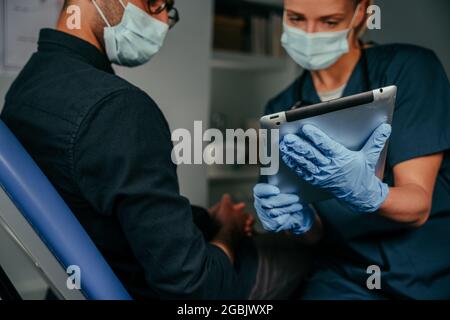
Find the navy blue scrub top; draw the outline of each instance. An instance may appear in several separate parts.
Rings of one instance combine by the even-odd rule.
[[[450,298],[450,89],[449,82],[443,67],[434,53],[430,50],[410,45],[391,44],[371,47],[365,50],[366,63],[361,59],[353,72],[344,92],[345,96],[395,84],[398,88],[396,107],[393,120],[393,129],[388,148],[388,156],[384,181],[393,186],[393,167],[402,162],[415,158],[441,152],[445,155],[435,186],[431,216],[425,225],[417,229],[409,228],[375,214],[362,214],[351,211],[334,199],[318,203],[316,207],[324,225],[324,239],[317,258],[317,271],[328,275],[332,269],[335,277],[345,279],[365,289],[368,276],[367,267],[375,264],[381,268],[381,290],[376,293],[386,297],[427,299],[428,298]],[[297,103],[300,97],[311,104],[320,102],[309,73],[307,73],[302,82],[300,77],[283,92],[269,102],[265,110],[266,114],[284,111]],[[339,292],[329,293],[335,294],[338,298]]]

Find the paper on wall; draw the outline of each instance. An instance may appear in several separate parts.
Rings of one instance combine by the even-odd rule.
[[[61,9],[63,0],[0,0],[0,13],[1,15],[0,20],[2,32],[0,39],[1,60],[0,67],[5,71],[18,71],[23,67],[37,47],[37,43],[40,29],[47,27],[54,27]]]

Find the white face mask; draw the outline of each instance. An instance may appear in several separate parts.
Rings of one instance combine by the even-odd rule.
[[[348,35],[359,8],[358,4],[349,27],[349,28],[341,31],[333,32],[327,32],[307,33],[301,29],[289,26],[284,22],[284,32],[281,41],[283,46],[292,59],[303,68],[309,70],[320,70],[325,69],[334,64],[341,56],[349,51]]]
[[[99,7],[95,0],[92,1],[94,5],[107,26],[104,30],[104,36],[105,46],[108,57],[111,62],[119,65],[132,67],[144,64],[150,60],[161,48],[169,29],[168,25],[154,18],[136,6],[129,2],[125,8],[122,0],[118,0],[125,9],[121,22],[117,25],[112,27]]]

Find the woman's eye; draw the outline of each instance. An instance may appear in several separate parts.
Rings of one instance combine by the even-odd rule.
[[[334,27],[338,25],[340,23],[337,21],[336,21],[329,20],[325,21],[325,24],[330,27]]]
[[[295,22],[304,21],[304,18],[299,16],[288,16],[288,18],[291,22]]]

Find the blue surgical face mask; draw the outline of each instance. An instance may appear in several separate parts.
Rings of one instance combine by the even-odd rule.
[[[115,26],[111,26],[107,19],[95,0],[92,1],[94,5],[107,26],[104,30],[104,39],[106,52],[110,61],[115,64],[130,67],[142,65],[149,61],[161,48],[169,29],[168,25],[156,19],[131,3],[128,3],[126,8],[122,0],[119,1],[125,10],[124,14],[120,23]]]
[[[311,70],[320,70],[325,69],[334,64],[341,56],[349,51],[348,35],[351,29],[349,28],[341,31],[333,32],[326,32],[308,33],[298,28],[292,27],[284,23],[284,32],[281,40],[283,46],[291,58],[304,69]],[[350,24],[351,27],[359,8],[358,4]]]

